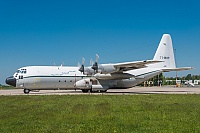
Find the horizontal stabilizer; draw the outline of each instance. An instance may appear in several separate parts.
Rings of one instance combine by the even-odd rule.
[[[192,67],[183,67],[179,68],[165,68],[161,69],[165,72],[176,71],[190,70],[195,68]]]

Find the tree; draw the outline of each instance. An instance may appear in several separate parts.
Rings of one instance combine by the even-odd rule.
[[[188,74],[185,79],[188,80],[192,80],[192,78],[191,74]]]

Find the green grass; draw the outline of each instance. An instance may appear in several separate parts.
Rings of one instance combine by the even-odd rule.
[[[0,132],[70,132],[75,133],[73,132],[93,133],[97,132],[108,133],[118,133],[141,132],[186,132],[184,133],[193,132],[200,132],[200,95],[120,95],[116,96],[100,95],[65,95],[61,96],[57,95],[51,96],[0,96]]]
[[[0,90],[7,89],[13,89],[15,87],[11,86],[8,86],[0,85]]]

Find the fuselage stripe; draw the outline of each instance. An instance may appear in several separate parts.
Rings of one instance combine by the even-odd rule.
[[[59,78],[63,78],[72,77],[76,77],[74,76],[28,76],[23,78],[46,78],[44,77],[49,78],[55,78],[55,77]],[[89,76],[75,76],[78,77],[83,77],[81,78],[86,77],[91,77]]]

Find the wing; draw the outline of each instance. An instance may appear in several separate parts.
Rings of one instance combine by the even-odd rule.
[[[162,62],[164,61],[149,60],[144,60],[146,61],[139,61],[131,62],[127,62],[121,63],[113,64],[114,67],[119,70],[119,72],[127,71],[130,70],[143,68],[147,67],[148,64],[152,64]]]

